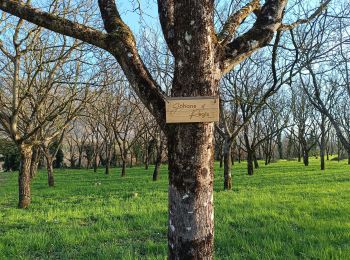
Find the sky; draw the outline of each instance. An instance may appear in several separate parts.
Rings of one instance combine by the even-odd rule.
[[[139,29],[145,25],[145,24],[150,27],[154,28],[156,26],[160,26],[159,24],[158,11],[157,6],[155,0],[139,0],[141,6],[142,12],[135,10],[136,5],[132,3],[138,1],[134,0],[124,1],[119,0],[118,3],[118,8],[125,23],[130,27],[132,31],[136,34],[141,30]]]

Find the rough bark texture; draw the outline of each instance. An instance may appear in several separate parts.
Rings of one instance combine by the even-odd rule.
[[[20,157],[21,161],[20,166],[18,182],[19,186],[19,202],[18,207],[21,208],[27,208],[30,204],[31,200],[30,179],[30,170],[32,154],[32,147],[28,145],[24,144],[20,144]]]
[[[168,133],[169,185],[169,208],[168,239],[169,259],[209,259],[213,257],[214,243],[214,219],[213,196],[214,128],[214,123],[200,123],[198,124],[184,124],[170,125]],[[172,96],[216,96],[218,91],[218,83],[221,76],[216,58],[216,48],[215,33],[213,25],[213,1],[186,1],[181,3],[175,2],[174,13],[176,20],[174,27],[175,42],[182,47],[174,49],[175,63],[175,69]]]
[[[213,123],[207,124],[188,124],[176,127],[168,137],[169,161],[169,227],[168,231],[169,253],[169,259],[211,259],[213,253],[214,223],[213,192],[213,162],[214,158],[213,141]],[[192,140],[190,146],[188,140]],[[178,154],[176,151],[182,151]],[[188,138],[181,138],[184,136]]]

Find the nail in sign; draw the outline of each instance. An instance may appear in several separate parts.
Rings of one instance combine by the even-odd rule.
[[[216,97],[183,97],[179,98],[168,98],[166,104],[166,123],[184,123],[207,122],[215,122],[219,121],[219,99]]]

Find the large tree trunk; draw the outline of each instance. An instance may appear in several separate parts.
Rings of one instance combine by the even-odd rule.
[[[232,145],[232,141],[226,138],[225,139],[223,146],[223,150],[224,166],[224,189],[227,190],[231,190],[232,188],[232,184],[231,165],[231,154],[232,148],[231,150]]]
[[[30,179],[30,170],[32,154],[32,147],[28,145],[24,144],[21,144],[19,148],[20,152],[20,160],[21,160],[18,180],[19,190],[19,200],[18,207],[21,208],[27,208],[30,204],[31,200]]]
[[[214,159],[213,138],[214,126],[212,122],[207,124],[190,124],[178,125],[168,134],[169,168],[169,227],[168,231],[169,253],[169,259],[211,259],[213,252],[214,224],[213,191],[213,163]]]

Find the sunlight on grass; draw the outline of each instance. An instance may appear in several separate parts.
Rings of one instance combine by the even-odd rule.
[[[46,174],[42,171],[32,184],[32,206],[27,210],[17,210],[17,173],[0,173],[0,259],[6,258],[29,259],[111,259],[165,259],[167,254],[167,171],[164,165],[159,182],[152,182],[152,170],[147,171],[142,168],[128,169],[127,177],[121,178],[118,169],[114,169],[109,176],[104,175],[102,169],[96,174],[91,170],[56,170],[56,188],[47,188]],[[327,162],[328,169],[324,172],[319,171],[318,161],[312,159],[310,167],[304,167],[301,163],[283,161],[262,167],[256,171],[254,176],[247,176],[244,163],[234,165],[233,170],[233,191],[223,191],[223,170],[217,167],[215,181],[215,254],[217,259],[350,259],[350,167],[344,162]]]

